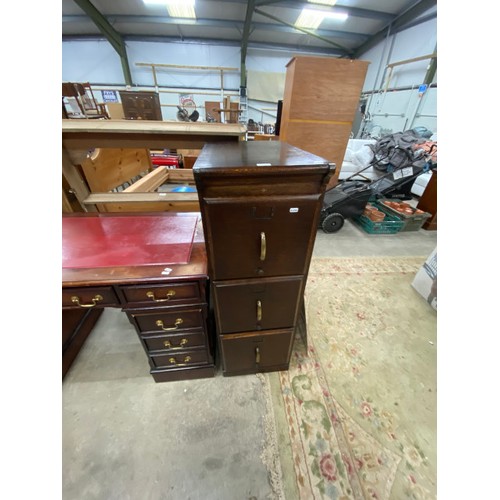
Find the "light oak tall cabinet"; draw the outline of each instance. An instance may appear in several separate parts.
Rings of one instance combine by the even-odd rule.
[[[331,177],[327,190],[336,185],[358,105],[368,66],[368,61],[342,59],[327,57],[298,56],[291,59],[287,65],[280,132],[280,140],[327,159],[337,165],[335,175]]]

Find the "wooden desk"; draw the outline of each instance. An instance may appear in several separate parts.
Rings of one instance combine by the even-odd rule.
[[[136,205],[140,203],[161,204],[165,210],[179,211],[185,209],[186,205],[188,211],[193,210],[193,203],[198,203],[197,193],[177,193],[173,194],[159,193],[101,193],[98,201],[93,200],[88,186],[79,166],[86,157],[89,150],[99,148],[200,149],[207,143],[226,142],[237,142],[244,139],[247,128],[241,124],[234,124],[132,120],[80,120],[62,119],[62,166],[63,174],[79,202],[88,212],[97,212],[96,203],[119,203]]]
[[[215,373],[214,354],[214,342],[209,320],[207,293],[207,263],[203,233],[198,223],[189,262],[185,264],[174,264],[136,265],[113,267],[62,268],[63,353],[63,378],[103,308],[108,307],[118,307],[124,311],[136,330],[150,365],[150,372],[156,382],[213,377]],[[63,217],[110,217],[115,219],[126,214],[74,214]],[[165,217],[180,217],[194,214],[153,213],[140,215],[161,219]]]

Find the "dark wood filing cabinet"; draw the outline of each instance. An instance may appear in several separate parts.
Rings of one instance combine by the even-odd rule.
[[[279,141],[242,142],[205,145],[193,168],[200,203],[208,262],[208,274],[211,285],[211,300],[224,376],[288,369],[295,330],[298,321],[325,188],[336,167],[323,158]]]

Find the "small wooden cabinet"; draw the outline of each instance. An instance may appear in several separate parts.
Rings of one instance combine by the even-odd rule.
[[[193,168],[201,209],[208,262],[208,273],[211,284],[211,304],[215,321],[223,372],[226,376],[288,369],[294,333],[298,320],[325,188],[336,167],[325,159],[280,141],[258,141],[221,144],[208,144],[204,147]]]

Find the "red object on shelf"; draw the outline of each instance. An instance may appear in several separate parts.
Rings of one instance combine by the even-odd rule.
[[[179,160],[178,156],[151,156],[151,160],[154,167],[163,166],[169,166],[175,168],[179,168]]]
[[[185,264],[189,263],[198,216],[108,216],[62,217],[62,268],[87,268],[169,264]]]

